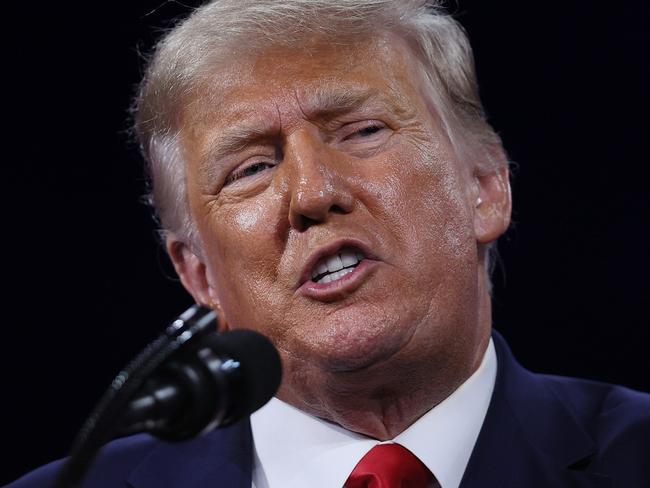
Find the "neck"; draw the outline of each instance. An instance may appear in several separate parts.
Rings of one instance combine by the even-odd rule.
[[[390,440],[405,430],[426,413],[448,397],[477,370],[481,363],[490,340],[491,326],[491,303],[486,284],[482,278],[479,283],[479,305],[471,337],[456,338],[442,344],[433,344],[424,364],[416,355],[404,354],[360,371],[328,373],[322,381],[309,382],[311,364],[294,364],[291,370],[302,371],[300,389],[292,389],[290,385],[283,385],[278,397],[306,412],[337,424],[348,430],[360,433],[379,440]],[[304,383],[313,383],[306,392]]]

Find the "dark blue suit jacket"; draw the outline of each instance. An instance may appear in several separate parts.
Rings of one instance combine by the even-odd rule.
[[[461,484],[462,488],[608,487],[635,488],[650,488],[650,395],[611,385],[575,379],[533,374],[521,367],[514,359],[504,340],[495,332],[494,337],[498,360],[498,370],[494,394],[484,423]],[[218,429],[200,438],[177,444],[166,444],[144,434],[114,441],[105,448],[87,477],[84,487],[101,488],[127,487],[132,488],[251,488],[252,438],[249,421],[245,420],[229,428]],[[38,469],[7,487],[13,488],[48,487],[61,463],[57,462]]]

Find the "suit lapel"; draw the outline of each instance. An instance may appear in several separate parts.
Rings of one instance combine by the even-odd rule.
[[[582,487],[603,488],[612,486],[611,479],[583,471],[595,449],[594,443],[576,420],[569,405],[564,404],[548,385],[546,380],[527,371],[517,363],[500,335],[495,332],[493,336],[498,358],[498,370],[495,388],[487,415],[461,484],[461,488],[512,487]]]
[[[252,439],[249,420],[246,419],[230,427],[218,429],[190,441],[178,443],[163,443],[152,451],[133,471],[128,478],[129,486],[135,488],[217,488],[221,487],[236,488],[250,488],[252,468]]]

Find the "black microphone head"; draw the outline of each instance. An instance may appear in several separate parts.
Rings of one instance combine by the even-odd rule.
[[[268,338],[261,334],[252,330],[240,329],[216,335],[215,344],[219,353],[239,363],[237,368],[241,374],[238,380],[239,395],[236,395],[237,401],[232,404],[224,424],[232,423],[260,408],[272,398],[280,386],[282,374],[281,360],[278,351]]]
[[[169,442],[185,440],[218,427],[228,426],[259,409],[272,398],[280,385],[282,369],[279,353],[266,337],[252,330],[236,330],[222,333],[211,331],[205,334],[197,334],[196,340],[184,342],[178,350],[144,386],[138,398],[131,402],[127,417],[128,433],[146,431]]]

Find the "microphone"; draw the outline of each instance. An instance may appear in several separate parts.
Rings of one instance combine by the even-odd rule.
[[[277,390],[281,379],[281,367],[278,352],[266,337],[251,330],[235,330],[219,334],[213,332],[203,337],[195,344],[170,359],[149,378],[126,408],[119,430],[120,435],[148,432],[167,441],[179,441],[188,439],[219,426],[227,426],[255,411],[268,402]]]
[[[69,456],[55,481],[54,488],[75,488],[79,486],[87,470],[103,444],[115,437],[146,431],[165,440],[178,441],[194,437],[215,427],[228,425],[253,412],[265,404],[276,392],[281,380],[281,366],[279,354],[270,341],[260,334],[249,330],[238,330],[219,334],[215,312],[195,304],[172,322],[160,336],[151,343],[117,375],[76,436]]]

